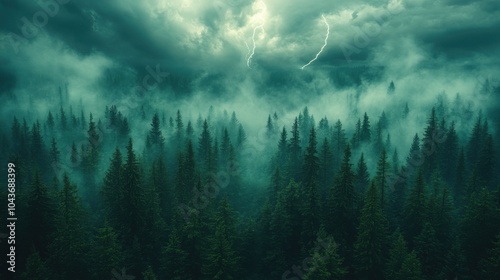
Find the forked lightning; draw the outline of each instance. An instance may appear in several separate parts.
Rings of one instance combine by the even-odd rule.
[[[327,45],[327,41],[329,36],[330,28],[328,23],[323,14],[322,16],[323,20],[327,27],[327,31],[326,36],[324,41],[324,45],[322,46],[320,50],[313,59],[303,66],[301,68],[302,70],[306,67],[310,65],[312,62],[316,60],[326,46]]]

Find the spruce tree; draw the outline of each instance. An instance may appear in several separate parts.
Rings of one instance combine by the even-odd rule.
[[[463,245],[469,268],[471,269],[472,276],[479,280],[480,274],[479,260],[487,258],[489,248],[492,246],[496,235],[500,229],[500,219],[499,208],[490,192],[485,187],[473,194],[467,206],[463,220],[461,225]]]
[[[364,153],[361,153],[361,155],[357,165],[356,173],[355,188],[356,192],[360,194],[364,194],[366,190],[367,190],[370,183],[370,178],[368,170],[366,163],[364,159]]]
[[[99,261],[94,263],[91,270],[93,279],[109,279],[110,271],[122,267],[123,261],[123,253],[122,248],[118,240],[118,235],[112,227],[108,226],[106,226],[97,229],[97,232],[92,244],[92,259],[98,259]]]
[[[365,113],[363,117],[363,120],[361,128],[360,137],[360,141],[365,142],[370,142],[371,138],[370,123],[369,119],[366,112]]]
[[[318,180],[320,188],[321,193],[321,197],[325,197],[327,189],[332,185],[333,180],[333,176],[330,175],[333,173],[333,155],[331,151],[330,145],[326,137],[325,137],[321,146],[319,154],[319,180]]]
[[[142,273],[142,279],[145,280],[157,280],[157,278],[151,266],[148,266],[146,270]]]
[[[122,230],[121,218],[125,216],[124,210],[122,205],[125,195],[123,187],[124,179],[124,173],[121,153],[117,146],[111,158],[111,163],[104,177],[104,183],[101,192],[103,205],[105,216],[113,227],[120,231]]]
[[[386,264],[386,271],[385,275],[387,280],[401,280],[398,278],[402,267],[403,263],[406,258],[408,254],[408,250],[406,242],[403,236],[399,230],[397,230],[394,235],[394,239],[391,247],[389,253],[389,258]]]
[[[37,171],[34,176],[33,181],[27,203],[28,207],[27,219],[28,223],[28,237],[29,245],[36,249],[43,258],[47,257],[49,253],[48,248],[53,233],[55,229],[54,220],[55,202],[48,189],[42,182]]]
[[[399,271],[397,279],[414,280],[422,280],[426,279],[423,274],[421,264],[419,259],[414,251],[413,251],[408,254],[404,260],[400,271]]]
[[[357,221],[357,201],[356,194],[354,190],[354,174],[351,168],[350,158],[351,156],[350,146],[347,145],[344,152],[344,157],[342,161],[341,167],[331,191],[328,206],[329,211],[328,216],[330,217],[328,227],[327,229],[334,234],[334,237],[339,243],[344,245],[341,249],[342,254],[346,257],[346,265],[349,266],[351,265],[352,250],[355,237]]]
[[[454,168],[458,165],[459,140],[455,128],[455,124],[456,123],[452,122],[448,130],[445,142],[443,144],[441,155],[440,163],[441,167],[441,172],[446,182],[450,183],[454,182],[454,178],[456,169]]]
[[[347,274],[347,270],[343,266],[343,260],[340,256],[337,243],[329,236],[318,236],[316,248],[321,248],[324,250],[313,250],[310,258],[310,262],[303,278],[306,280],[338,280],[345,279],[345,275]],[[292,279],[291,277],[286,279]]]
[[[49,280],[54,278],[48,267],[45,261],[41,257],[37,251],[33,251],[30,255],[27,260],[26,266],[24,272],[23,271],[20,279],[27,280]]]
[[[200,161],[203,165],[203,170],[208,171],[212,148],[212,140],[209,129],[207,120],[205,119],[203,123],[203,126],[201,134],[199,138],[198,157],[199,155]]]
[[[426,197],[423,176],[421,172],[419,173],[413,187],[410,192],[407,201],[404,211],[404,219],[403,227],[406,239],[412,246],[412,242],[415,236],[419,235],[423,227],[426,213]]]
[[[161,274],[165,279],[168,275],[168,279],[176,280],[180,280],[189,279],[188,276],[188,252],[183,248],[181,239],[178,231],[176,227],[174,227],[169,236],[166,245],[162,250]]]
[[[49,251],[51,252],[49,260],[51,267],[55,267],[59,268],[58,273],[62,279],[79,279],[84,280],[89,279],[88,260],[89,245],[86,215],[78,194],[76,185],[71,183],[66,173],[63,174],[63,188],[59,195],[59,204],[56,212],[55,223],[56,230],[53,235],[52,242],[49,247]]]
[[[429,178],[430,174],[434,172],[437,167],[438,161],[438,155],[440,148],[439,144],[436,142],[435,137],[438,135],[439,131],[436,114],[435,113],[435,108],[433,107],[429,118],[427,122],[427,126],[424,132],[422,142],[422,152],[424,156],[423,158],[424,160],[423,169],[424,177]]]
[[[484,259],[481,263],[482,267],[482,279],[499,279],[500,277],[500,232],[496,237],[492,247],[489,251],[488,258]]]
[[[341,161],[343,152],[347,143],[347,139],[343,127],[342,129],[342,124],[340,120],[337,120],[337,121],[334,126],[332,136],[332,140],[331,142],[334,161],[334,165],[333,172],[337,172],[340,166]]]
[[[222,201],[218,211],[215,217],[214,226],[214,231],[210,237],[209,247],[208,247],[205,261],[203,267],[203,271],[207,278],[211,279],[226,280],[236,279],[238,270],[239,257],[235,249],[235,237],[234,220],[232,212],[226,197]]]
[[[380,196],[382,209],[386,208],[385,207],[385,203],[386,191],[390,174],[390,167],[385,149],[383,149],[381,154],[377,163],[377,168],[375,180],[377,184],[377,185],[381,192]]]
[[[440,269],[442,268],[443,262],[443,255],[442,253],[444,248],[437,238],[436,233],[434,229],[430,223],[425,223],[419,235],[415,237],[414,241],[414,245],[415,251],[418,257],[421,261],[422,269],[423,274],[425,275],[427,279],[440,279],[439,276]]]
[[[289,143],[289,149],[288,147],[289,153],[288,164],[289,168],[288,169],[288,173],[295,181],[299,181],[301,173],[302,163],[301,165],[302,159],[302,153],[300,135],[298,121],[296,117],[292,126],[291,135],[292,133]]]
[[[49,111],[47,119],[47,124],[51,132],[52,130],[53,132],[54,126],[55,128],[55,123],[54,118],[50,110]]]
[[[359,279],[384,279],[383,266],[385,262],[386,254],[385,250],[387,241],[386,239],[387,229],[386,220],[383,214],[380,199],[380,195],[376,185],[373,181],[366,195],[364,205],[361,214],[356,243],[355,244],[355,253],[354,258],[356,271]]]

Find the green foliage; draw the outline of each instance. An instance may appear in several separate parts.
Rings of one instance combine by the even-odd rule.
[[[26,280],[48,280],[53,278],[48,268],[46,263],[41,258],[38,252],[34,251],[28,258],[25,270],[21,275],[21,279]]]
[[[365,198],[364,206],[361,212],[360,223],[357,231],[358,233],[357,239],[354,245],[355,249],[355,266],[359,279],[383,279],[383,267],[386,257],[387,235],[386,220],[383,214],[380,202],[380,195],[375,183],[372,182]]]
[[[426,279],[423,275],[420,262],[416,254],[412,250],[407,256],[404,260],[401,269],[397,275],[397,279],[418,280],[422,280]]]
[[[347,270],[343,266],[343,260],[340,256],[338,250],[338,245],[331,236],[318,236],[316,243],[316,249],[313,250],[311,256],[308,260],[309,262],[308,266],[309,268],[302,279],[309,280],[338,280],[345,279],[345,275],[347,274]]]

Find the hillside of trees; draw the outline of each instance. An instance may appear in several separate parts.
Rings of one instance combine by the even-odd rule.
[[[43,118],[31,119],[30,115],[17,115],[2,122],[11,129],[0,131],[2,174],[7,174],[7,162],[15,164],[16,180],[16,279],[36,280],[145,279],[197,280],[202,279],[304,279],[308,280],[345,279],[429,280],[456,279],[500,279],[500,165],[498,136],[484,113],[478,110],[470,113],[470,128],[458,127],[456,120],[464,112],[454,112],[454,104],[435,104],[427,109],[423,131],[406,130],[413,138],[412,143],[399,143],[399,137],[390,137],[395,121],[404,123],[411,112],[411,104],[402,104],[400,110],[373,116],[363,112],[353,120],[320,118],[319,122],[305,106],[290,124],[273,111],[267,116],[254,116],[262,129],[256,134],[238,119],[238,113],[211,107],[194,120],[186,119],[180,110],[164,112],[141,107],[133,112],[122,112],[113,104],[90,110],[81,105],[64,103],[48,110]],[[4,260],[0,279],[11,277]],[[7,252],[8,244],[1,238],[0,251]],[[7,188],[0,188],[2,200],[7,197]],[[1,210],[0,220],[6,221],[6,210]],[[342,123],[356,123],[353,128]],[[313,112],[318,116],[326,112]]]

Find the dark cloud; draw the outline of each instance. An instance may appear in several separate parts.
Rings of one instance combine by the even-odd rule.
[[[251,80],[256,83],[260,93],[286,91],[292,88],[309,89],[315,77],[326,77],[334,86],[358,85],[371,79],[380,81],[394,65],[391,54],[406,62],[405,70],[427,64],[426,60],[440,58],[441,67],[447,67],[442,58],[471,63],[485,63],[485,56],[497,62],[500,48],[500,4],[494,0],[471,1],[396,1],[313,1],[307,0],[287,1],[283,0],[265,1],[235,0],[221,1],[117,1],[81,0],[61,1],[53,15],[55,0],[25,1],[1,0],[0,5],[0,59],[11,62],[2,67],[2,82],[7,79],[14,82],[3,82],[2,89],[19,85],[20,75],[29,76],[30,71],[44,71],[34,67],[59,68],[44,64],[41,50],[52,49],[54,54],[65,53],[68,60],[99,62],[101,72],[117,67],[132,69],[135,74],[135,82],[139,83],[148,72],[146,67],[160,66],[162,70],[171,73],[160,86],[161,89],[189,93],[201,86],[213,95],[229,93],[235,82]],[[49,13],[47,21],[35,36],[24,38],[26,20],[33,24],[37,22],[36,14]],[[316,55],[323,43],[326,29],[320,15],[327,17],[331,30],[328,44],[318,59],[302,72],[298,69]],[[248,48],[253,48],[252,35],[255,27],[263,23],[264,28],[255,32],[255,53],[251,61],[251,68],[247,68]],[[54,57],[52,63],[69,67],[63,59]],[[36,58],[37,51],[42,56],[39,62]],[[20,63],[21,57],[31,57]],[[401,47],[411,48],[411,52]]]

